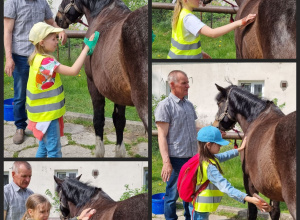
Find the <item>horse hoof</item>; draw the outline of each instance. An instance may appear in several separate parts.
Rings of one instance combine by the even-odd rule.
[[[96,137],[96,142],[95,151],[95,155],[96,157],[100,157],[103,158],[105,153],[105,148],[103,142],[100,138],[101,137]]]
[[[121,157],[125,157],[126,153],[125,144],[124,146],[123,140],[121,144],[122,145],[116,145],[115,152],[116,152],[115,156],[118,157],[123,158]]]

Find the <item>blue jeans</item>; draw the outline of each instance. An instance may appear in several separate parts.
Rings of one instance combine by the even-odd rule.
[[[62,156],[60,138],[60,130],[59,123],[58,119],[52,121],[51,122],[48,128],[41,141],[39,141],[39,146],[36,155],[37,158],[46,158],[44,157],[53,158],[61,158]]]
[[[189,205],[190,214],[192,217],[193,215],[192,220],[208,220],[209,218],[209,214],[211,213],[207,212],[196,212],[195,209],[193,213],[193,206],[191,202]]]
[[[12,54],[12,57],[15,63],[15,67],[13,72],[14,84],[14,107],[13,111],[14,115],[15,125],[18,129],[23,129],[25,130],[27,126],[26,119],[27,121],[27,116],[25,108],[26,98],[26,92],[27,84],[29,73],[28,57],[15,54]]]
[[[164,203],[164,211],[165,219],[168,220],[174,220],[178,219],[178,217],[176,213],[176,202],[179,196],[177,189],[177,182],[179,173],[181,168],[189,159],[190,158],[177,158],[171,157],[170,159],[173,169],[172,173],[168,182],[167,181]],[[186,220],[191,220],[190,215],[188,205],[189,207],[189,203],[183,201],[184,211],[184,215]]]

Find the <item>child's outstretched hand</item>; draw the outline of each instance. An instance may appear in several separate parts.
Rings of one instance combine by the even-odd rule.
[[[238,152],[240,152],[245,149],[246,145],[247,137],[245,136],[243,140],[242,144],[238,149],[237,148]]]
[[[256,18],[256,14],[249,14],[249,15],[245,17],[242,19],[241,18],[241,23],[240,28],[244,28],[245,27],[249,24],[253,22],[254,22],[255,18]]]
[[[95,33],[91,35],[89,39],[85,38],[84,39],[84,43],[89,47],[89,51],[88,51],[87,55],[92,55],[92,54],[97,43],[99,38],[99,34],[100,35],[98,31],[95,32]]]

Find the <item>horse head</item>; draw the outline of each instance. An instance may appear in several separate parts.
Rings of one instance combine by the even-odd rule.
[[[218,107],[218,111],[215,117],[215,121],[214,121],[213,125],[221,130],[226,131],[232,129],[235,125],[237,121],[236,120],[235,115],[232,108],[229,104],[229,97],[231,92],[234,87],[235,86],[230,86],[226,88],[224,88],[216,84],[215,84],[217,88],[220,92],[217,96],[216,98]]]
[[[70,209],[68,201],[64,193],[63,194],[62,184],[63,184],[65,180],[59,178],[55,176],[54,175],[54,179],[57,184],[56,191],[58,193],[60,204],[60,210],[62,214],[62,219],[68,219],[68,218],[70,215]],[[79,180],[81,176],[81,175],[75,178],[77,179],[78,180]]]
[[[79,0],[63,0],[59,7],[55,20],[59,27],[60,26],[62,28],[68,28],[70,24],[78,22],[84,14],[82,7],[82,6]]]

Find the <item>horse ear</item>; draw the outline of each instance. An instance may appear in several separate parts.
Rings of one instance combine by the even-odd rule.
[[[82,175],[83,174],[79,175],[80,176],[76,177],[77,180],[81,180],[80,179]]]
[[[60,185],[62,184],[64,180],[63,180],[59,178],[54,175],[54,179],[57,184]]]
[[[226,89],[216,84],[215,84],[217,88],[222,94],[225,98],[227,94]]]

